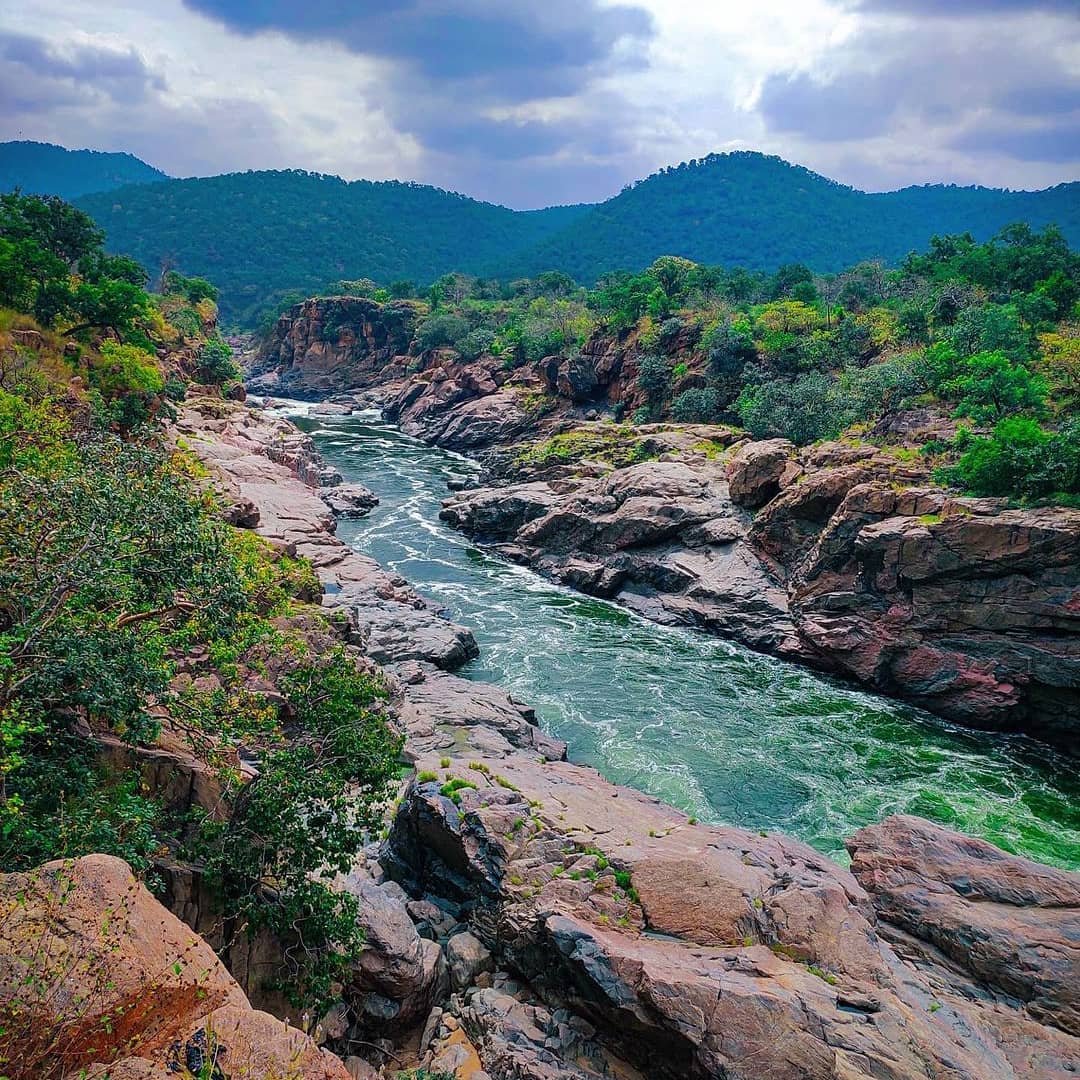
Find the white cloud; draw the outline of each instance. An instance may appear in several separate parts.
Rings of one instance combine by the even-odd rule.
[[[603,7],[643,7],[652,18],[652,35],[630,34],[600,62],[595,41],[564,81],[572,92],[554,97],[539,68],[509,96],[478,88],[428,54],[421,75],[395,42],[390,56],[368,56],[335,41],[299,39],[274,31],[239,35],[176,0],[97,2],[89,0],[40,0],[0,12],[0,30],[46,39],[62,52],[86,48],[139,57],[152,77],[123,99],[123,83],[115,80],[109,93],[46,82],[28,87],[37,107],[0,115],[0,138],[32,138],[132,152],[176,175],[245,169],[298,167],[356,177],[418,179],[516,205],[601,198],[660,166],[718,150],[748,148],[772,152],[849,183],[875,190],[937,180],[1034,188],[1077,176],[1080,148],[1069,144],[1080,112],[1074,81],[1080,69],[1080,20],[1058,2],[1056,11],[998,0],[993,18],[924,16],[925,0],[765,0],[741,4],[671,0],[600,0]],[[483,11],[486,0],[469,0],[468,13]]]

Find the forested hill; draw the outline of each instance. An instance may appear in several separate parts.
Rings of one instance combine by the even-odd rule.
[[[676,254],[698,262],[772,271],[786,263],[804,263],[820,273],[835,271],[872,257],[894,263],[912,250],[922,250],[934,234],[969,232],[982,241],[1012,221],[1025,221],[1034,226],[1056,223],[1073,244],[1080,242],[1080,182],[1036,192],[1012,192],[996,189],[935,185],[870,195],[776,158],[746,151],[710,157],[662,170],[596,207],[570,228],[509,260],[506,269],[526,274],[554,266],[589,284],[611,269],[639,270],[663,254]]]
[[[503,263],[512,252],[530,249],[583,214],[589,207],[575,206],[520,212],[414,183],[354,181],[296,170],[241,173],[129,188],[79,199],[78,204],[105,228],[110,249],[134,256],[154,275],[163,263],[213,280],[220,288],[223,320],[249,324],[290,295],[310,295],[341,279],[370,278],[385,284],[402,278],[423,286],[460,266],[479,272]]]
[[[153,275],[164,264],[218,283],[224,321],[250,325],[287,299],[325,290],[341,279],[370,278],[384,285],[403,278],[421,286],[452,270],[505,279],[559,269],[588,284],[610,269],[639,269],[667,253],[706,263],[770,270],[798,261],[821,273],[836,270],[868,258],[895,262],[910,251],[925,248],[932,235],[967,231],[984,240],[1009,222],[1056,223],[1072,243],[1080,245],[1080,182],[1032,193],[941,186],[909,188],[887,194],[866,194],[775,158],[742,151],[665,169],[601,204],[519,212],[417,184],[344,180],[305,172],[254,172],[133,187],[82,198],[78,203],[106,229],[110,249],[135,256]]]
[[[89,193],[113,190],[122,186],[170,179],[166,174],[128,153],[109,153],[90,150],[70,150],[54,144],[26,141],[0,142],[0,192],[9,192],[17,187],[26,193],[56,195],[70,199]]]

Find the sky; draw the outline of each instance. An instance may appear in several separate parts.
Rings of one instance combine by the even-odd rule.
[[[864,190],[888,190],[914,183],[943,182],[1032,189],[1080,178],[1080,0],[435,0],[36,0],[0,9],[0,140],[21,138],[133,153],[176,177],[265,168],[301,168],[353,178],[416,180],[518,208],[603,199],[658,168],[715,152],[748,148],[774,154]]]

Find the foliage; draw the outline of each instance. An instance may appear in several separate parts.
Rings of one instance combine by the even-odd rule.
[[[976,437],[963,433],[956,439],[955,448],[963,452],[955,465],[942,469],[939,478],[972,494],[985,496],[1006,495],[1035,499],[1056,495],[1080,495],[1080,425],[1075,420],[1058,433],[1048,432],[1033,420],[1021,417],[1010,417],[999,421],[989,437]]]
[[[810,373],[790,382],[774,381],[746,386],[735,406],[747,430],[757,438],[784,437],[799,445],[838,435],[845,425],[845,412],[834,380],[820,373]]]
[[[2,456],[9,463],[0,480],[0,604],[6,616],[0,639],[0,813],[3,817],[2,862],[9,867],[29,865],[79,848],[79,837],[94,836],[97,850],[115,850],[138,863],[145,859],[151,811],[130,787],[111,789],[90,775],[88,749],[72,741],[75,719],[132,741],[151,738],[157,727],[149,704],[168,690],[170,644],[196,610],[226,619],[242,600],[223,554],[225,528],[207,513],[202,499],[160,447],[127,443],[107,434],[69,432],[53,407],[48,434],[10,422],[5,425]]]
[[[400,742],[390,734],[382,704],[387,695],[379,678],[358,671],[355,660],[340,648],[320,660],[296,666],[284,678],[281,685],[293,712],[287,737],[263,752],[258,777],[238,792],[229,821],[205,820],[197,849],[228,913],[255,928],[266,926],[291,944],[288,989],[298,1002],[325,1002],[348,964],[357,960],[364,941],[358,927],[356,897],[330,888],[329,877],[346,872],[384,806],[390,782],[396,777]]]
[[[672,368],[670,363],[666,358],[656,355],[645,355],[638,360],[638,367],[637,386],[643,391],[649,401],[655,403],[662,399],[670,387],[672,376]]]
[[[1022,365],[1012,363],[1006,354],[1000,351],[976,353],[961,363],[955,376],[943,384],[943,391],[956,399],[955,415],[969,418],[978,422],[996,422],[1014,411],[1027,411],[1041,415],[1045,406],[1047,387],[1045,380]]]
[[[232,350],[228,343],[218,337],[203,344],[199,354],[198,378],[203,382],[218,385],[242,378],[242,372],[233,357]]]
[[[716,420],[720,409],[720,395],[714,388],[692,388],[682,392],[672,401],[671,412],[673,419],[687,423],[708,423]]]
[[[861,259],[878,258],[895,264],[936,234],[971,232],[982,240],[1013,220],[1024,219],[1037,226],[1056,220],[1074,241],[1080,234],[1075,192],[1067,184],[1038,194],[929,186],[870,196],[773,157],[739,152],[713,155],[665,169],[599,205],[516,212],[413,183],[355,181],[305,172],[251,172],[136,186],[83,197],[78,202],[107,231],[110,249],[129,253],[153,274],[171,257],[184,273],[205,275],[222,285],[222,313],[228,323],[254,327],[288,289],[315,294],[346,276],[426,286],[454,270],[508,281],[553,270],[591,284],[611,273],[655,265],[654,284],[633,303],[639,309],[626,328],[644,313],[657,286],[656,302],[664,308],[676,291],[715,287],[684,261],[782,272],[767,287],[768,299],[790,298],[813,304],[815,283],[797,274],[835,272]],[[1007,266],[1015,280],[1029,280],[1022,259],[1007,259],[1009,245],[1001,244],[1002,255],[987,267]],[[1030,291],[1062,264],[1058,258],[1022,287]],[[845,299],[854,311],[863,283],[861,278],[846,289]],[[742,280],[734,278],[731,293],[737,296]]]

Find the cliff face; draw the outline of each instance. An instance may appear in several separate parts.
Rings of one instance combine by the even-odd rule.
[[[311,298],[283,313],[251,364],[249,387],[255,391],[304,398],[320,398],[331,393],[375,385],[403,372],[404,355],[408,352],[416,324],[416,306],[407,300],[382,304],[364,298],[348,297]],[[398,361],[392,373],[383,370]]]

